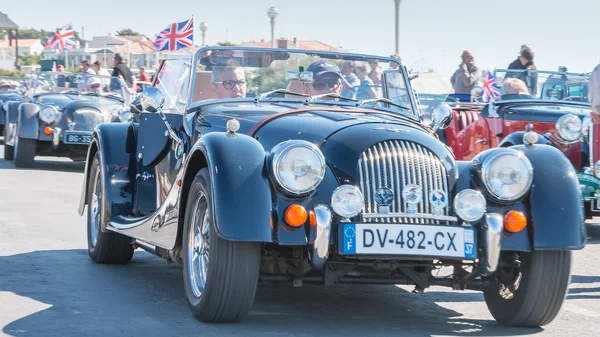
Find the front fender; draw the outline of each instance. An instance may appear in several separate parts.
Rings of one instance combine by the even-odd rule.
[[[22,102],[13,101],[8,102],[4,102],[6,109],[6,114],[5,119],[6,123],[4,133],[4,145],[14,146],[15,134],[14,135],[15,128],[19,113],[19,107]]]
[[[585,246],[587,238],[586,233],[584,212],[581,193],[577,174],[573,166],[566,156],[558,149],[552,146],[544,145],[535,145],[531,146],[519,145],[511,147],[525,154],[532,164],[534,173],[533,182],[529,196],[529,200],[533,233],[533,245],[535,250],[550,249],[567,249],[572,250],[581,249]]]
[[[524,131],[519,131],[510,134],[502,140],[498,146],[499,147],[507,147],[515,145],[519,145],[524,144],[523,140],[523,136],[527,133]],[[538,140],[536,144],[552,145],[554,144],[543,135],[539,135]]]
[[[135,125],[124,123],[102,123],[95,128],[88,151],[78,213],[83,216],[87,199],[89,174],[94,156],[99,152],[102,165],[102,181],[104,194],[103,199],[105,212],[102,218],[102,225],[103,230],[111,217],[116,215],[133,216],[133,185],[135,181],[136,166],[134,154],[127,152],[129,142],[134,141],[127,135]]]
[[[37,104],[27,103],[23,103],[19,105],[18,122],[18,135],[20,138],[31,139],[38,139],[39,135],[39,123],[38,114],[40,109]]]
[[[238,241],[273,242],[271,224],[272,198],[271,190],[266,175],[265,163],[266,155],[264,148],[258,141],[248,135],[217,132],[213,132],[201,137],[193,147],[190,152],[192,158],[197,155],[196,151],[201,151],[206,160],[212,182],[213,208],[215,225],[218,235],[227,240]],[[196,170],[200,168],[187,166],[186,171],[191,169]]]

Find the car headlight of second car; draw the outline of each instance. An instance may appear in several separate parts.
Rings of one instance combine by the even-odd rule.
[[[276,181],[283,190],[295,195],[301,195],[312,191],[320,184],[324,177],[326,164],[325,159],[322,153],[315,145],[309,142],[301,140],[290,140],[281,143],[273,148],[272,167],[274,177]]]
[[[43,107],[42,107],[39,113],[39,119],[43,121],[44,123],[49,124],[53,123],[58,117],[59,116],[59,112],[55,107],[51,106],[45,106]]]
[[[497,154],[487,158],[482,164],[482,180],[488,192],[495,198],[501,201],[512,201],[518,199],[527,193],[531,186],[533,178],[533,169],[531,164],[527,157],[520,152],[507,149]]]
[[[571,114],[567,114],[559,118],[556,125],[556,130],[559,137],[568,142],[574,142],[580,139],[582,132],[582,122],[580,118],[576,116]]]

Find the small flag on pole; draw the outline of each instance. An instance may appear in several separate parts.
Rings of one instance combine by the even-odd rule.
[[[501,97],[500,90],[496,84],[494,76],[490,70],[488,70],[485,75],[483,80],[482,97],[483,102],[487,102],[491,100],[495,100]]]
[[[156,51],[174,51],[182,48],[193,47],[194,18],[193,17],[183,22],[173,23],[167,28],[161,31],[153,42],[154,47]]]

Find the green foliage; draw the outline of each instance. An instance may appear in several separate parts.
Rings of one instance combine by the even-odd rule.
[[[42,59],[42,55],[38,55],[31,54],[27,55],[23,55],[19,56],[19,64],[22,65],[38,65],[41,59]]]
[[[117,30],[116,33],[117,36],[144,36],[144,37],[146,36],[142,34],[129,28],[124,28],[126,29]]]
[[[19,29],[18,34],[19,39],[40,39],[42,44],[45,44],[50,37],[55,33],[55,31],[37,30],[33,28],[26,28],[22,29]],[[0,30],[0,36],[5,37],[3,36],[9,33],[5,30]],[[81,40],[77,32],[74,31],[75,39],[80,42]],[[61,28],[56,28],[59,29]]]
[[[0,76],[22,76],[21,72],[16,70],[9,70],[1,69],[0,67]]]
[[[236,46],[236,44],[229,41],[223,41],[221,42],[217,42],[217,45],[220,46]]]

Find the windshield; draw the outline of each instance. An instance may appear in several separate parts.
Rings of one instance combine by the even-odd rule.
[[[84,72],[74,73],[62,72],[39,72],[36,77],[31,78],[29,87],[32,89],[34,95],[38,94],[51,92],[60,93],[68,92],[79,95],[115,96],[122,99],[127,99],[128,97],[124,88],[123,83],[119,78],[110,76],[101,76],[90,73],[82,73]]]
[[[359,105],[385,106],[405,112],[413,113],[412,96],[398,61],[385,58],[351,54],[315,52],[311,53],[277,49],[257,50],[226,48],[220,49],[201,50],[197,55],[198,59],[191,100],[192,104],[211,99],[253,98],[274,100],[284,98],[315,101],[334,100],[341,102],[353,102]]]
[[[551,101],[562,100],[567,101],[588,102],[588,89],[589,75],[564,72],[520,70],[512,70],[496,70],[494,73],[496,85],[500,90],[500,100],[521,99],[539,99]]]

